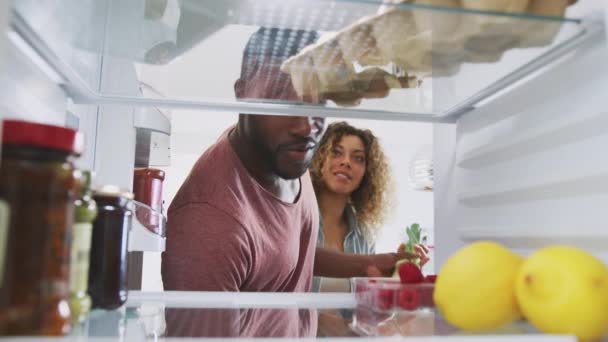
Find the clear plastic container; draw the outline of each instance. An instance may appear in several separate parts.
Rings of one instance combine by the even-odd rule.
[[[385,313],[396,311],[413,311],[434,308],[433,295],[434,287],[434,283],[402,284],[398,278],[351,278],[351,292],[355,293],[357,305],[371,309],[373,311]]]
[[[433,295],[434,283],[402,284],[398,278],[351,278],[351,291],[355,293],[357,304],[350,327],[355,333],[364,336],[431,336],[436,334],[437,318],[434,308]]]

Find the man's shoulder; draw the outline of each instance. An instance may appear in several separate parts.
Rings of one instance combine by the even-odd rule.
[[[205,203],[227,213],[231,214],[238,218],[244,194],[243,179],[248,176],[243,174],[243,167],[239,165],[237,158],[227,138],[222,136],[217,142],[204,152],[194,165],[190,173],[181,186],[170,206],[170,211],[174,211],[189,204]]]

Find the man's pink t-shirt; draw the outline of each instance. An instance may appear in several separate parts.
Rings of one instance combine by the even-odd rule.
[[[226,133],[201,156],[175,197],[169,209],[166,248],[162,258],[162,276],[165,290],[200,291],[246,291],[307,292],[311,291],[316,241],[319,222],[316,199],[308,173],[301,177],[301,194],[295,203],[285,203],[266,190],[249,174],[232,148]]]

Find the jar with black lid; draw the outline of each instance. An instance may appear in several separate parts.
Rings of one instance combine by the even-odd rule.
[[[2,147],[0,166],[0,199],[8,206],[8,217],[6,227],[0,227],[0,241],[4,246],[0,250],[0,324],[0,335],[63,335],[70,331],[70,311],[68,303],[69,289],[69,264],[72,226],[74,217],[74,202],[78,195],[80,186],[79,174],[73,164],[75,158],[82,153],[84,143],[83,134],[67,128],[23,121],[5,120],[3,124]]]
[[[105,186],[96,190],[93,196],[98,208],[98,214],[93,224],[92,240],[90,260],[88,291],[92,301],[92,307],[101,309],[112,310],[120,307],[125,303],[127,298],[128,237],[131,226],[133,200],[133,194],[122,190],[114,186]]]

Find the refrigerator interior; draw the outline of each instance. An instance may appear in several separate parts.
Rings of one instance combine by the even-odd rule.
[[[202,126],[205,121],[227,124],[235,120],[237,112],[324,116],[334,120],[352,120],[359,126],[370,125],[394,132],[384,140],[391,150],[399,151],[398,126],[407,132],[422,131],[419,145],[406,139],[410,155],[423,145],[433,145],[434,193],[414,193],[426,206],[423,222],[434,229],[436,271],[464,243],[482,239],[496,240],[525,255],[544,245],[565,243],[579,246],[608,262],[608,216],[601,206],[608,201],[608,162],[601,150],[608,142],[607,98],[600,91],[608,88],[608,49],[604,24],[608,9],[601,0],[580,0],[568,9],[566,19],[510,15],[501,17],[509,28],[524,24],[558,32],[550,44],[526,48],[513,46],[490,62],[432,64],[431,69],[447,75],[434,78],[422,71],[415,75],[423,81],[418,87],[394,89],[382,99],[365,98],[355,106],[344,107],[331,102],[321,105],[267,101],[234,101],[233,82],[239,77],[241,52],[250,34],[260,25],[315,29],[327,34],[344,28],[360,17],[377,14],[380,3],[371,1],[253,1],[225,1],[221,2],[118,0],[69,0],[48,2],[43,5],[31,0],[0,2],[11,11],[5,46],[0,46],[0,118],[18,118],[78,128],[87,134],[87,149],[77,166],[97,171],[97,184],[111,183],[131,189],[138,143],[149,144],[149,163],[166,170],[179,167],[181,175],[204,146],[187,146],[199,133],[211,140],[221,125]],[[425,14],[439,33],[443,20],[468,20],[492,17],[491,13],[402,5],[413,15]],[[158,249],[147,258],[152,275],[158,264]],[[140,239],[151,239],[149,251],[163,244],[145,233]],[[431,48],[443,48],[441,34],[431,40]],[[413,219],[408,215],[395,224],[400,227]],[[189,119],[200,123],[201,131],[188,125]],[[149,277],[157,291],[158,273]],[[181,178],[171,178],[174,190]],[[170,150],[177,144],[181,151]]]

